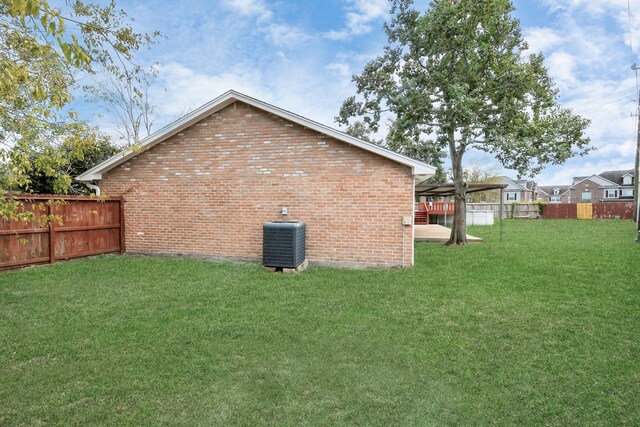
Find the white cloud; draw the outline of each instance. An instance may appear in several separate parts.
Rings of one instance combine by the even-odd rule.
[[[552,10],[559,11],[579,12],[597,16],[604,15],[611,12],[612,9],[622,9],[627,10],[627,0],[543,0],[540,2],[546,5]]]
[[[600,155],[614,155],[624,159],[635,155],[636,146],[635,141],[631,140],[627,140],[622,143],[611,143],[605,144],[598,149]]]
[[[307,41],[312,38],[302,28],[289,24],[281,22],[274,13],[263,0],[224,0],[223,4],[228,8],[244,16],[251,17],[258,17],[256,22],[258,31],[265,35],[270,42],[276,45],[290,47]]]
[[[204,104],[214,98],[231,89],[246,93],[259,98],[264,97],[262,77],[260,71],[237,68],[232,71],[211,75],[196,71],[184,65],[176,63],[159,64],[161,84],[166,88],[165,92],[157,90],[151,94],[152,101],[158,105],[157,112],[163,125],[169,123],[188,112]]]
[[[551,28],[537,27],[533,27],[525,30],[524,33],[524,38],[529,45],[529,51],[535,53],[544,52],[551,48],[555,47],[561,44],[563,40],[563,38],[559,32]]]
[[[337,31],[334,30],[326,32],[322,35],[327,39],[336,41],[341,40],[345,40],[349,38],[350,37],[350,33],[345,30]]]
[[[541,3],[545,5],[552,11],[556,13],[563,13],[569,15],[586,15],[587,19],[600,20],[607,18],[612,18],[617,22],[620,32],[623,36],[624,42],[627,46],[633,45],[633,50],[635,54],[640,53],[640,4],[635,0],[627,1],[629,0],[541,0]]]
[[[334,40],[345,40],[353,36],[363,35],[372,31],[372,24],[386,16],[389,5],[387,0],[344,0],[348,11],[345,16],[345,28],[338,30],[333,30],[325,33],[324,35],[327,39]]]
[[[341,103],[352,91],[348,78],[341,78],[340,72],[346,72],[346,68],[334,65],[321,65],[313,61],[290,61],[275,54],[273,62],[264,67],[238,66],[225,72],[215,74],[194,70],[186,65],[173,62],[159,65],[161,83],[151,94],[151,102],[158,105],[157,112],[159,116],[157,129],[175,120],[182,115],[200,106],[227,91],[233,89],[324,124],[335,127],[334,118],[337,114]],[[317,72],[324,69],[336,72]],[[165,87],[166,91],[158,88]]]
[[[551,74],[555,77],[555,81],[559,84],[560,88],[562,89],[576,82],[575,70],[576,60],[574,56],[562,51],[551,53],[546,62]]]
[[[301,29],[297,27],[285,24],[274,24],[276,23],[266,25],[261,28],[261,31],[268,36],[269,40],[276,45],[285,46],[291,46],[308,41],[312,38]]]
[[[335,63],[328,64],[325,68],[330,71],[334,72],[338,77],[345,79],[351,78],[353,74],[349,65],[349,64],[337,62],[333,62]]]
[[[272,19],[273,13],[262,0],[223,0],[223,4],[228,8],[242,15],[249,16],[258,16],[259,19],[264,20]]]

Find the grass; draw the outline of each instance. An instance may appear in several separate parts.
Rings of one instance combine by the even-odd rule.
[[[456,249],[428,243],[416,243],[416,267],[408,270],[345,270],[312,268],[300,275],[267,274],[257,265],[127,256],[104,256],[0,274],[0,425],[76,424],[89,425],[276,425],[482,425],[640,425],[640,245],[633,242],[633,223],[622,221],[517,221],[506,222],[504,243],[499,242],[499,227],[475,227],[469,232],[484,238],[486,243]]]

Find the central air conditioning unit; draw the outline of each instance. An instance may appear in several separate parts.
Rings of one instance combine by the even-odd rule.
[[[263,229],[263,265],[267,267],[284,268],[296,268],[304,262],[306,257],[305,247],[306,243],[306,226],[304,222],[292,222],[269,222],[264,224]]]

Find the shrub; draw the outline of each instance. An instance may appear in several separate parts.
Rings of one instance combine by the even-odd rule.
[[[538,205],[539,213],[541,217],[543,216],[544,212],[545,209],[548,204],[549,203],[544,200],[538,200],[534,203]]]

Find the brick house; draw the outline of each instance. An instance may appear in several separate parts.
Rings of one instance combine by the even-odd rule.
[[[234,91],[229,91],[141,141],[139,149],[124,151],[79,176],[78,179],[98,185],[103,194],[124,197],[126,252],[198,256],[224,259],[258,261],[262,255],[262,227],[265,222],[277,220],[299,220],[307,223],[307,257],[310,262],[320,265],[377,267],[409,266],[413,264],[413,226],[403,226],[403,217],[413,217],[415,181],[434,175],[434,167],[361,140],[274,106]],[[288,215],[281,214],[286,206]]]
[[[593,175],[582,179],[574,179],[574,183],[570,189],[570,203],[591,202],[598,202],[604,200],[609,188],[613,189],[617,187],[617,185],[597,175]]]
[[[633,197],[635,173],[633,169],[623,170],[607,171],[589,176],[584,176],[574,177],[571,185],[541,186],[539,189],[544,199],[551,203],[566,203],[632,201]]]
[[[569,203],[590,202],[633,201],[634,172],[632,168],[631,170],[607,171],[594,175],[586,177],[573,177],[573,184],[570,189]]]

